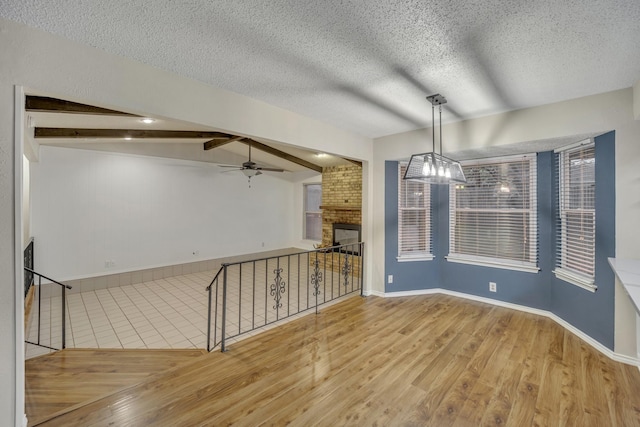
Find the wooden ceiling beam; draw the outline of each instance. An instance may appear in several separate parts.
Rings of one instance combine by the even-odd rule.
[[[342,158],[345,160],[349,162],[358,166],[362,167],[362,162],[348,158]]]
[[[127,137],[141,139],[155,138],[162,139],[166,138],[183,139],[194,139],[207,138],[213,140],[223,139],[228,141],[236,136],[220,132],[200,131],[151,130],[133,129],[89,129],[67,128],[56,128],[36,127],[34,130],[34,137],[39,138],[122,138]]]
[[[254,140],[247,138],[245,138],[239,141],[244,143],[260,150],[267,153],[294,163],[315,171],[321,173],[322,173],[322,167],[309,162],[305,160],[292,155],[269,146]]]
[[[211,140],[204,143],[204,150],[210,150],[224,145],[244,139],[244,137],[238,136],[239,137],[235,137],[225,140]]]
[[[118,116],[141,117],[137,115],[79,103],[47,97],[27,95],[25,103],[25,111],[62,113],[77,114],[100,115]]]

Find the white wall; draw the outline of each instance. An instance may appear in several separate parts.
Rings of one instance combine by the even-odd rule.
[[[633,107],[634,117],[636,120],[640,120],[640,80],[636,81],[636,82],[633,87],[634,101]]]
[[[293,239],[294,183],[266,174],[252,178],[250,188],[246,177],[240,173],[221,173],[222,169],[207,163],[108,153],[86,150],[41,146],[40,161],[32,164],[32,233],[35,237],[37,271],[60,280],[66,280],[262,251],[290,246]],[[105,261],[112,261],[116,264],[106,268]]]
[[[21,181],[16,175],[14,148],[14,96],[15,84],[37,92],[74,101],[132,112],[177,119],[213,127],[231,133],[267,139],[370,162],[373,156],[371,140],[289,111],[125,59],[8,21],[0,19],[0,340],[5,343],[16,342],[21,326],[22,307],[16,301],[21,273],[14,263],[16,242],[20,240],[20,234],[16,235],[14,216],[15,203],[21,204],[21,191],[16,194],[15,183]],[[0,425],[21,425],[24,390],[24,380],[18,367],[22,364],[22,344],[0,346]],[[362,202],[367,203],[368,193]]]
[[[22,204],[22,216],[23,224],[22,247],[25,248],[31,236],[30,231],[30,164],[28,159],[23,155],[23,181]]]

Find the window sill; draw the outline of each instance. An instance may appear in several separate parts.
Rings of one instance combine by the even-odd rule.
[[[533,273],[538,273],[540,269],[534,265],[526,263],[511,263],[495,258],[469,257],[471,256],[452,255],[450,254],[444,258],[449,262],[459,263],[479,266],[504,269],[524,272]]]
[[[395,258],[399,262],[405,262],[426,261],[430,261],[434,259],[435,258],[433,254],[422,254],[418,255],[402,255]]]
[[[597,287],[594,282],[594,279],[589,277],[573,273],[563,269],[557,269],[552,272],[555,274],[556,278],[591,292],[594,293],[597,291]]]

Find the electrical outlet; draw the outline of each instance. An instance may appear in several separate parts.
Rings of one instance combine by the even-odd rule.
[[[497,286],[495,282],[489,282],[489,288],[490,292],[497,292]]]
[[[389,274],[391,275],[388,275],[388,283],[391,284],[393,283],[393,275]]]

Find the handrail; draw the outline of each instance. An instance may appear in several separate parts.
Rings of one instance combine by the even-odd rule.
[[[317,315],[319,306],[358,291],[363,297],[364,263],[364,242],[354,243],[286,254],[227,263],[223,263],[206,289],[208,293],[207,334],[207,352],[220,345],[222,352],[226,351],[226,341],[306,311],[315,309]],[[212,292],[216,293],[214,303]]]
[[[211,350],[210,340],[211,332],[211,317],[212,313],[211,309],[212,301],[211,289],[214,283],[217,285],[218,278],[220,274],[224,269],[224,267],[220,267],[220,268],[211,282],[207,287],[206,290],[208,294],[208,300],[207,323],[207,351]],[[216,285],[216,318],[217,316],[217,296],[218,294]],[[214,342],[216,339],[217,335],[214,335]],[[215,334],[217,333],[217,329],[214,333]]]
[[[68,289],[72,289],[72,286],[65,284],[59,282],[46,276],[35,271],[27,267],[24,267],[25,270],[40,277],[50,281],[60,286],[66,287]]]
[[[72,286],[61,283],[42,274],[37,272],[30,268],[24,266],[24,270],[38,277],[38,292],[38,323],[37,342],[27,341],[24,341],[30,344],[35,345],[53,350],[60,350],[52,346],[48,346],[41,343],[41,317],[42,295],[42,279],[48,280],[53,283],[62,287],[61,305],[62,325],[61,323],[62,331],[62,341],[61,349],[66,349],[66,289],[72,289]]]
[[[256,262],[274,259],[282,257],[290,256],[290,257],[302,255],[310,253],[326,253],[335,252],[334,250],[336,249],[355,246],[363,245],[363,242],[357,242],[359,243],[346,244],[327,247],[322,247],[307,251],[303,251],[282,255],[276,255],[268,257],[258,258],[248,260],[244,261],[239,261],[227,263],[223,263],[222,265],[232,266],[250,262]]]
[[[34,268],[34,239],[32,236],[23,251],[23,266],[32,269]],[[26,299],[28,297],[29,291],[31,287],[34,283],[34,277],[33,273],[26,271],[24,274],[24,295]]]
[[[213,284],[218,278],[221,272],[223,271],[224,267],[220,267],[220,268],[211,282],[206,288],[206,289],[204,290],[209,291]]]

